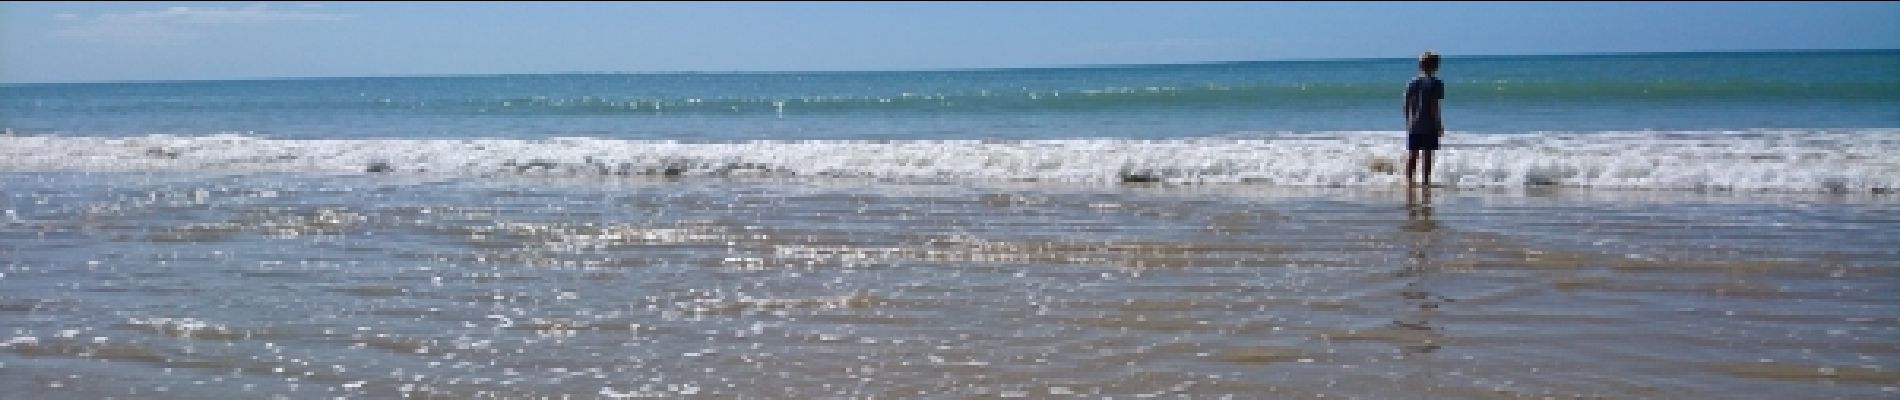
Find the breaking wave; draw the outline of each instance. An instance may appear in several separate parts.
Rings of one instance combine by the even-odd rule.
[[[1401,183],[1402,132],[1245,133],[1227,137],[1166,140],[1104,139],[998,140],[764,140],[705,143],[584,138],[488,139],[288,140],[226,135],[200,136],[84,137],[46,136],[0,137],[0,171],[179,171],[487,175],[503,174],[698,177],[865,178],[901,180],[1113,183],[1134,182],[1350,187]],[[1900,188],[1900,129],[1566,132],[1453,135],[1436,164],[1435,181],[1462,187],[1544,186],[1678,190],[1744,190],[1852,193],[1886,193]]]

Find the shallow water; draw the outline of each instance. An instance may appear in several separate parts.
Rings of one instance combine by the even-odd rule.
[[[0,173],[0,366],[0,392],[9,398],[656,397],[725,398],[1211,398],[1310,397],[1413,398],[1871,398],[1900,396],[1900,205],[1892,196],[1576,189],[1406,191],[1391,187],[1303,188],[1239,185],[989,183],[937,184],[841,179],[343,175],[215,175],[180,173]]]

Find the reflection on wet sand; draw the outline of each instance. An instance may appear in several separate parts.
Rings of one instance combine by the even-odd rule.
[[[1121,186],[1096,188],[903,186],[847,187],[724,181],[670,182],[606,187],[232,178],[171,180],[104,176],[5,182],[22,190],[0,194],[10,217],[0,229],[0,392],[39,398],[167,397],[448,397],[987,398],[1150,397],[1589,398],[1880,397],[1900,388],[1900,281],[1891,227],[1900,226],[1900,209],[1889,203],[1746,203],[1711,205],[1440,190],[1396,192]]]
[[[1393,329],[1404,331],[1413,331],[1430,338],[1403,346],[1408,353],[1430,353],[1440,348],[1443,343],[1438,338],[1443,336],[1440,329],[1433,326],[1431,320],[1433,315],[1443,303],[1453,301],[1433,293],[1430,289],[1435,267],[1433,257],[1434,253],[1441,251],[1438,247],[1440,225],[1432,218],[1431,190],[1427,188],[1406,188],[1406,216],[1400,230],[1405,238],[1408,258],[1395,275],[1408,280],[1399,294],[1408,308],[1401,318],[1392,322]]]

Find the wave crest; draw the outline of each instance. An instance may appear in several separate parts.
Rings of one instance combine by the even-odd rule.
[[[507,174],[641,176],[744,176],[802,178],[848,177],[909,180],[1111,183],[1255,184],[1297,186],[1359,186],[1396,184],[1402,180],[1403,134],[1398,132],[1321,132],[1243,135],[1239,137],[1162,140],[1103,139],[1015,140],[801,140],[710,143],[582,138],[534,140],[494,139],[284,140],[237,136],[59,137],[0,137],[0,171],[187,171],[484,175]],[[1900,129],[1629,132],[1544,132],[1513,134],[1451,134],[1439,156],[1433,180],[1463,187],[1563,186],[1608,188],[1888,193],[1900,187]]]

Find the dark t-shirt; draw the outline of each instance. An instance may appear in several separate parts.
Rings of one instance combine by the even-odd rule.
[[[1414,103],[1408,107],[1413,113],[1406,118],[1409,122],[1408,131],[1409,135],[1429,135],[1436,136],[1442,133],[1443,125],[1438,112],[1439,100],[1444,98],[1444,90],[1442,81],[1434,77],[1418,76],[1409,82],[1406,89],[1406,98]]]

